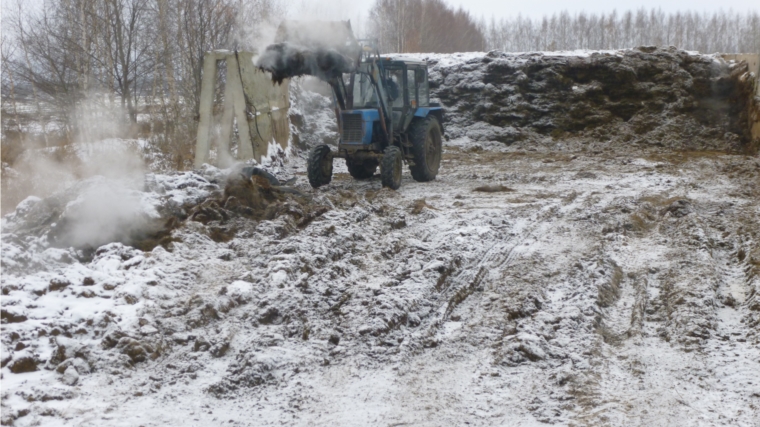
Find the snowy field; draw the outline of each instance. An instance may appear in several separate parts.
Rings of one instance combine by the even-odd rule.
[[[51,247],[51,228],[24,229],[40,200],[31,198],[2,222],[2,424],[21,426],[230,426],[295,425],[376,426],[503,425],[674,426],[760,426],[760,159],[712,152],[674,152],[657,148],[623,150],[568,142],[549,149],[456,140],[447,142],[440,175],[433,183],[415,183],[407,171],[399,191],[382,190],[378,176],[364,182],[351,179],[338,159],[332,184],[314,191],[307,185],[304,160],[295,157],[276,171],[281,178],[298,176],[297,186],[321,214],[306,222],[287,212],[271,220],[186,221],[172,232],[172,241],[147,252],[112,243],[92,253]],[[208,167],[200,172],[147,176],[144,185],[124,188],[122,194],[136,201],[137,214],[150,218],[196,205],[222,189],[225,172]],[[68,206],[87,206],[80,196],[103,181],[91,178]],[[217,237],[219,228],[235,233],[225,240]]]

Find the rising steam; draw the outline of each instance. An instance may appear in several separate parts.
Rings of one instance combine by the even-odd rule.
[[[118,241],[129,244],[135,237],[152,231],[154,223],[149,213],[153,209],[145,209],[141,204],[141,194],[123,181],[113,180],[100,177],[95,177],[82,184],[78,197],[67,204],[50,233],[51,243],[59,247],[96,248],[105,244]]]
[[[61,247],[96,247],[111,242],[118,241],[127,242],[131,236],[152,228],[155,212],[141,204],[141,190],[144,185],[145,167],[135,140],[125,140],[118,137],[131,133],[128,124],[124,123],[125,114],[119,107],[107,108],[96,99],[79,107],[75,113],[79,126],[71,144],[54,147],[29,148],[13,166],[15,173],[10,182],[4,182],[4,191],[13,191],[21,198],[32,195],[45,199],[37,204],[26,222],[38,222],[33,225],[40,230],[48,230],[51,244]]]

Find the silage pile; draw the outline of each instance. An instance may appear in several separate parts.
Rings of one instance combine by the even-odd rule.
[[[475,141],[488,141],[537,143],[582,136],[616,145],[651,145],[682,149],[746,150],[752,143],[748,114],[754,82],[745,63],[728,63],[716,55],[705,55],[672,48],[641,47],[634,49],[616,51],[538,52],[516,54],[499,52],[446,55],[416,55],[429,61],[431,92],[447,109],[447,132],[451,138],[466,136]]]

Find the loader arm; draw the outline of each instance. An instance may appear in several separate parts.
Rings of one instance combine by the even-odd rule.
[[[345,110],[347,106],[347,94],[345,86],[342,80],[337,78],[328,80],[327,82],[331,88],[332,88],[337,106],[341,110]]]
[[[390,109],[388,105],[388,100],[384,85],[382,83],[382,75],[380,67],[373,58],[369,63],[369,74],[373,85],[378,95],[378,108],[380,115],[381,126],[387,139],[388,144],[392,146],[393,140],[393,129]]]

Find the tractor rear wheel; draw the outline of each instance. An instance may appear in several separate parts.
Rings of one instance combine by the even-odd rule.
[[[381,170],[381,179],[383,187],[388,187],[394,190],[398,189],[400,187],[403,167],[402,158],[403,156],[401,150],[395,146],[389,146],[384,151],[384,155],[380,164]]]
[[[314,189],[331,182],[332,172],[333,167],[332,162],[332,157],[330,154],[330,147],[326,145],[318,145],[311,150],[309,154],[307,166],[307,173],[309,182]]]
[[[414,165],[410,165],[410,170],[413,177],[416,181],[423,182],[434,180],[438,172],[440,164],[442,152],[442,136],[441,127],[436,117],[431,115],[424,118],[414,118],[409,128],[409,138],[412,145],[412,152]]]
[[[351,176],[355,179],[361,180],[371,178],[375,173],[379,163],[377,159],[373,158],[362,159],[346,158],[346,165]]]

